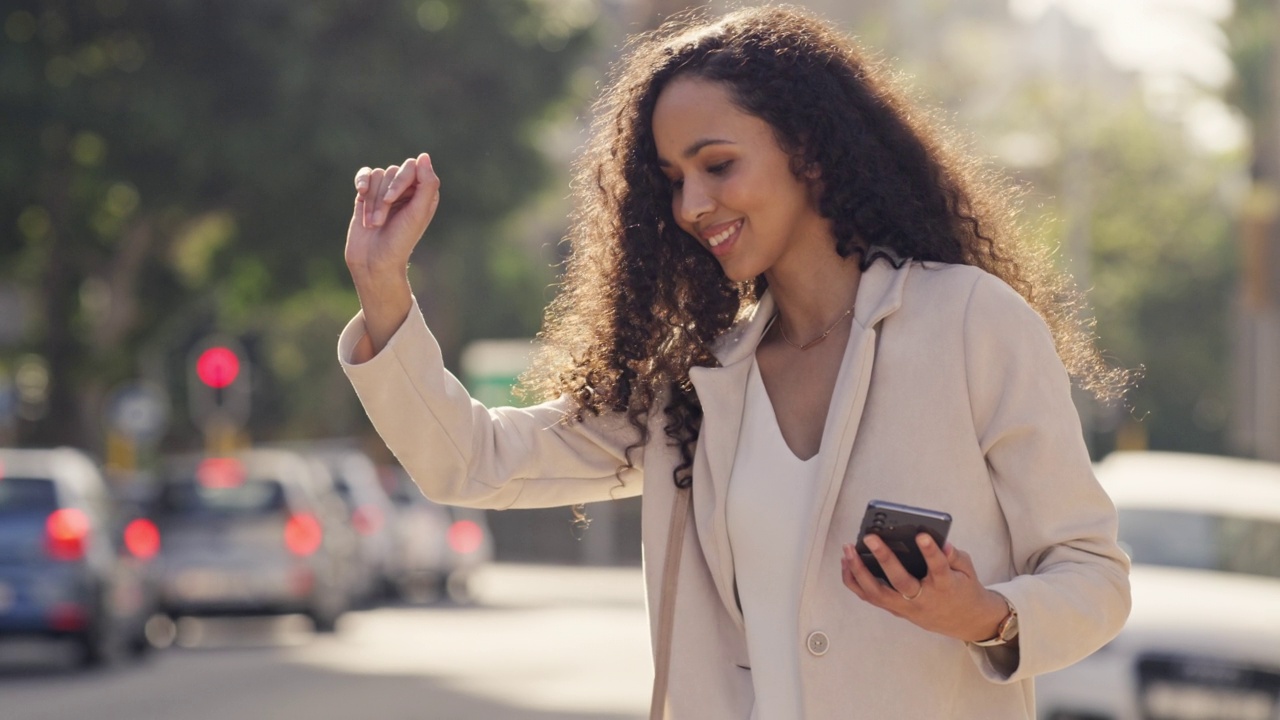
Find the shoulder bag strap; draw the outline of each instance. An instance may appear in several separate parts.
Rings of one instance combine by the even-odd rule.
[[[676,589],[691,492],[690,488],[678,488],[675,497],[664,567],[658,627],[659,637],[656,649],[654,682],[651,703],[650,720],[662,720],[665,716],[667,691],[670,669],[670,660],[674,619]]]

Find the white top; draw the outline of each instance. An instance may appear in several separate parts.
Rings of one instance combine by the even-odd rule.
[[[799,636],[798,619],[803,564],[811,537],[811,518],[816,498],[819,455],[800,461],[784,440],[757,365],[753,359],[749,375],[742,424],[727,499],[727,521],[738,592],[743,612],[756,702],[753,717],[759,720],[793,720],[802,717],[799,656],[803,641]]]

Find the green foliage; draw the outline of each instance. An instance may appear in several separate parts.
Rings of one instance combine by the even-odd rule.
[[[1046,134],[1042,143],[1055,149],[1052,162],[1029,171],[1047,237],[1066,252],[1072,232],[1079,232],[1089,242],[1088,267],[1067,266],[1086,288],[1101,346],[1114,364],[1141,371],[1123,407],[1083,410],[1098,413],[1099,449],[1109,446],[1107,435],[1122,423],[1137,423],[1151,448],[1224,453],[1229,387],[1231,300],[1235,285],[1235,249],[1227,186],[1240,172],[1239,158],[1208,155],[1192,146],[1182,125],[1158,118],[1135,97],[1110,100],[1079,94],[1039,108],[1059,110],[1033,125]]]
[[[971,19],[938,29],[939,42],[930,46],[931,62],[917,62],[919,85],[956,115],[963,132],[957,142],[994,157],[994,164],[1007,168],[1025,191],[1024,216],[1028,234],[1056,249],[1058,259],[1086,291],[1101,348],[1113,364],[1141,372],[1123,407],[1101,408],[1080,394],[1081,411],[1092,418],[1093,448],[1099,455],[1110,448],[1123,424],[1129,434],[1145,435],[1151,448],[1209,452],[1226,452],[1226,424],[1230,399],[1231,305],[1236,279],[1232,186],[1245,172],[1240,156],[1218,157],[1194,146],[1179,116],[1158,113],[1144,101],[1141,79],[1109,66],[1079,31],[1063,26],[1047,36],[1064,43],[1060,66],[1012,41],[1010,27]]]
[[[1228,96],[1230,101],[1255,120],[1266,115],[1265,101],[1269,96],[1268,83],[1275,81],[1270,75],[1270,62],[1271,54],[1280,50],[1275,47],[1275,29],[1280,20],[1272,0],[1236,0],[1233,14],[1224,24],[1229,44],[1229,53],[1235,72],[1234,81]]]
[[[1235,253],[1230,210],[1220,188],[1233,169],[1231,161],[1189,153],[1181,128],[1162,126],[1147,115],[1131,111],[1113,118],[1106,132],[1098,134],[1089,154],[1093,160],[1092,293],[1103,343],[1122,364],[1144,366],[1144,376],[1133,393],[1133,416],[1143,421],[1153,448],[1225,453],[1225,426],[1230,393],[1231,299],[1235,285]]]
[[[563,95],[589,43],[594,3],[535,0],[317,0],[305,3],[264,0],[246,3],[21,0],[5,6],[0,42],[0,228],[0,281],[17,282],[35,302],[38,319],[21,345],[1,352],[37,351],[49,359],[54,389],[48,417],[26,429],[25,441],[94,443],[93,402],[105,386],[138,373],[137,353],[148,353],[171,373],[170,391],[182,394],[180,360],[192,340],[211,330],[264,338],[260,372],[270,393],[257,395],[259,433],[274,432],[271,422],[308,424],[314,391],[345,393],[333,356],[333,337],[356,306],[342,264],[342,242],[353,196],[351,178],[361,165],[389,165],[421,151],[430,152],[443,182],[443,201],[424,254],[462,253],[469,303],[444,298],[429,312],[488,315],[489,308],[519,306],[547,279],[536,263],[504,260],[523,251],[503,243],[493,231],[499,219],[537,192],[549,173],[534,133]],[[533,334],[526,314],[478,325],[488,334]],[[322,331],[297,317],[299,297],[314,310]]]

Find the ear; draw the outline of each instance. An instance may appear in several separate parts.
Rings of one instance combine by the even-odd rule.
[[[825,189],[822,177],[822,171],[820,166],[814,162],[805,166],[800,174],[800,178],[807,184],[810,198],[816,203],[823,194]]]

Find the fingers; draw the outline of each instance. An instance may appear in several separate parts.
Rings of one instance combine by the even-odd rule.
[[[905,601],[901,598],[898,592],[877,578],[866,565],[852,545],[845,545],[842,561],[842,578],[846,587],[862,600],[900,616],[902,607]]]
[[[383,223],[393,207],[403,199],[408,199],[412,194],[417,182],[417,159],[411,157],[398,167],[393,175],[389,167],[388,172],[388,177],[385,189],[382,196],[378,199],[381,204],[376,221],[379,225]]]
[[[438,199],[439,180],[432,167],[429,155],[424,153],[406,160],[400,165],[393,165],[384,169],[364,167],[359,170],[354,179],[357,207],[361,212],[362,222],[366,228],[382,227],[395,209],[420,197],[418,211],[428,216],[433,215]],[[416,192],[420,186],[426,189],[425,193]]]
[[[916,538],[917,545],[926,562],[928,573],[927,577],[932,580],[937,589],[944,591],[949,588],[952,580],[951,575],[951,566],[948,555],[941,550],[931,536],[926,533],[920,533]],[[949,546],[953,550],[954,546]]]
[[[369,205],[372,212],[371,219],[373,227],[379,227],[384,224],[389,214],[390,204],[386,199],[393,183],[400,172],[400,166],[394,165],[387,167],[381,178],[381,182],[375,186],[371,186],[371,195]]]
[[[895,554],[883,541],[879,536],[868,533],[863,542],[877,560],[892,587],[904,596],[915,596],[922,583],[905,569]]]
[[[362,211],[362,223],[365,228],[374,227],[374,211],[377,205],[375,198],[383,182],[386,170],[379,168],[375,169],[363,168],[356,176],[357,201]]]
[[[870,578],[870,574],[862,564],[852,546],[845,545],[842,560],[842,579],[846,587],[853,592],[856,596],[865,601],[870,600],[856,577],[859,569]]]
[[[358,197],[363,198],[369,184],[369,179],[372,169],[366,166],[361,168],[357,173],[354,179],[354,182]]]
[[[948,544],[947,548],[948,552],[948,563],[950,568],[966,577],[973,578],[977,577],[976,569],[970,554],[966,552],[958,550],[953,545]]]
[[[416,186],[411,202],[413,206],[411,210],[415,216],[421,216],[427,224],[433,217],[439,202],[439,195],[440,181],[435,172],[429,155],[424,153],[415,158],[416,176]]]

